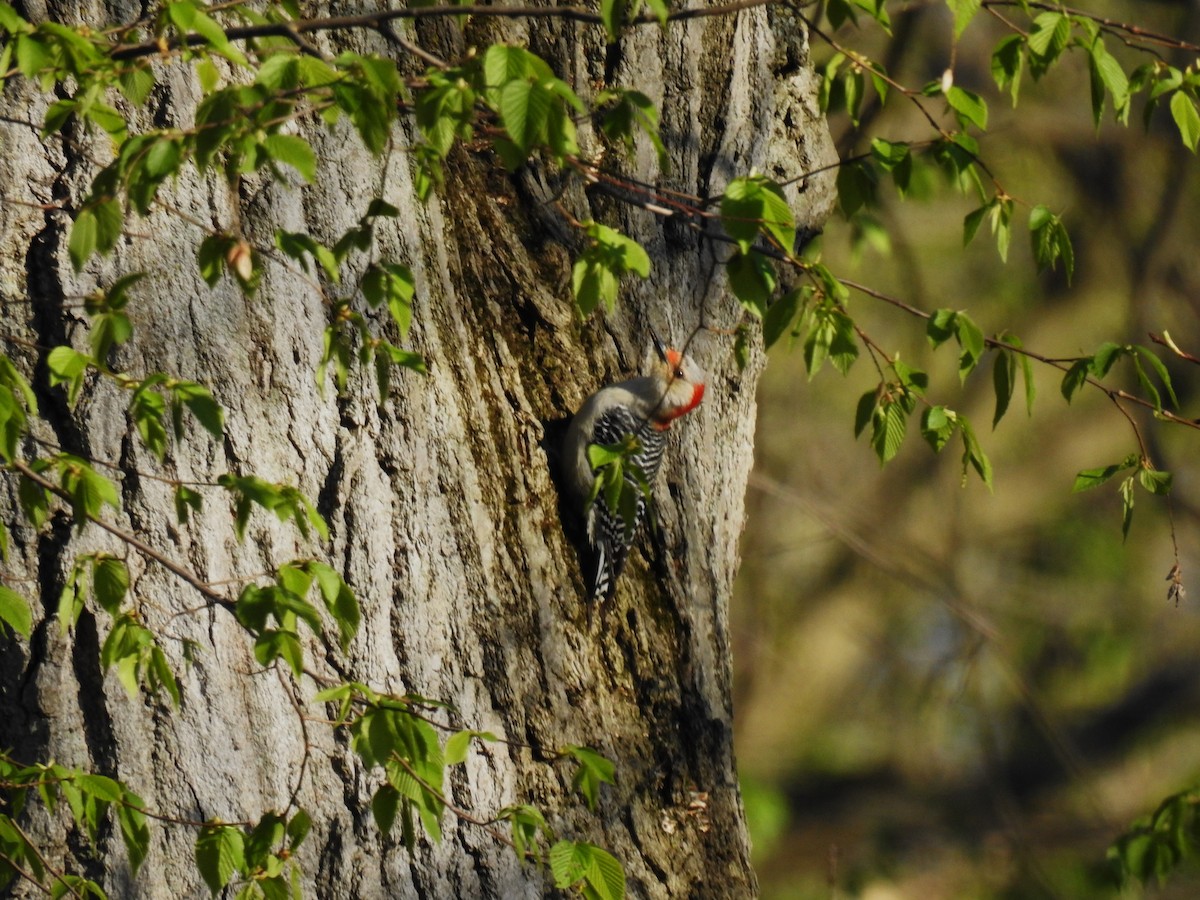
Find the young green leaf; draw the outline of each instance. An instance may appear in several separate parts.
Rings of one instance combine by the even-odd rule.
[[[1060,218],[1042,204],[1033,209],[1030,215],[1029,224],[1033,253],[1039,269],[1055,268],[1061,260],[1069,283],[1073,274],[1074,266],[1074,251],[1066,229]]]
[[[1170,107],[1172,117],[1179,131],[1182,142],[1191,151],[1195,153],[1200,142],[1200,115],[1197,111],[1195,101],[1186,93],[1182,90],[1178,90],[1171,96]]]
[[[726,265],[727,278],[734,294],[744,308],[760,319],[764,316],[774,290],[776,279],[774,267],[768,259],[759,252],[752,250],[748,253],[738,252],[732,255]]]
[[[986,101],[978,94],[961,88],[953,84],[946,93],[946,99],[961,127],[965,128],[971,124],[982,130],[987,130],[988,114]]]
[[[590,748],[579,746],[567,746],[563,752],[575,758],[578,764],[573,780],[573,785],[586,800],[590,809],[595,810],[599,799],[599,790],[602,783],[614,784],[615,767],[613,763]]]
[[[1162,495],[1170,494],[1173,479],[1172,473],[1165,471],[1155,470],[1146,465],[1138,469],[1138,479],[1144,489],[1151,493]]]
[[[1131,475],[1121,483],[1120,490],[1122,501],[1122,533],[1123,539],[1127,538],[1128,532],[1131,525],[1134,506],[1134,484],[1135,476]]]
[[[263,141],[263,147],[272,161],[285,164],[296,170],[310,184],[316,177],[317,165],[315,153],[307,140],[298,136],[276,133],[267,136]]]
[[[956,40],[960,37],[966,27],[981,7],[981,0],[947,0],[948,4],[954,15],[954,36]]]
[[[1085,491],[1103,484],[1120,472],[1136,467],[1138,461],[1136,455],[1130,455],[1120,462],[1111,464],[1107,466],[1082,470],[1077,474],[1072,488],[1073,492]]]
[[[7,586],[0,584],[0,622],[27,639],[31,636],[32,628],[32,613],[29,605],[25,598]]]
[[[244,847],[244,839],[240,830],[231,826],[215,823],[205,824],[198,835],[195,847],[195,860],[201,875],[214,897],[227,885],[236,871],[240,871],[245,866]]]
[[[960,416],[958,422],[963,441],[964,449],[962,461],[964,483],[969,469],[973,467],[981,479],[990,490],[994,490],[992,464],[979,443],[967,419]]]
[[[871,444],[882,466],[896,456],[905,437],[908,412],[899,400],[886,398],[876,407],[873,417],[873,430]]]
[[[93,360],[67,346],[59,346],[50,351],[47,357],[47,366],[49,370],[51,385],[66,384],[68,404],[73,407],[82,388],[84,371]]]
[[[98,555],[93,558],[92,584],[96,599],[102,608],[111,615],[116,615],[129,588],[130,582],[129,572],[122,560],[110,556]]]
[[[768,349],[776,343],[782,335],[788,331],[800,310],[803,303],[805,295],[803,290],[799,289],[789,292],[778,299],[769,306],[763,318],[763,336],[764,346]]]
[[[940,405],[927,408],[922,415],[920,422],[920,428],[922,436],[930,445],[935,452],[940,452],[950,440],[956,427],[957,417],[954,412]]]

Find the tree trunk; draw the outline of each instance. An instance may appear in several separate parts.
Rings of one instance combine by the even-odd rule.
[[[732,752],[727,606],[738,561],[761,353],[739,373],[725,333],[699,330],[689,349],[711,376],[703,407],[676,426],[656,491],[655,526],[642,535],[613,602],[589,620],[571,520],[564,524],[552,468],[561,424],[596,387],[634,371],[648,346],[648,325],[680,344],[702,325],[729,329],[742,316],[713,264],[725,251],[679,218],[667,218],[570,181],[560,201],[577,219],[600,219],[643,243],[654,262],[650,280],[625,284],[615,312],[580,321],[570,298],[571,246],[538,170],[509,177],[489,154],[455,148],[442,189],[424,205],[414,197],[411,122],[402,118],[389,153],[372,158],[345,127],[307,130],[322,164],[311,187],[248,176],[237,189],[188,169],[147,219],[129,218],[116,251],[75,274],[66,255],[71,213],[109,152],[106,138],[75,129],[67,141],[40,141],[37,128],[52,98],[17,80],[4,90],[0,145],[9,172],[0,211],[5,350],[36,381],[42,414],[36,436],[75,454],[119,466],[122,511],[111,519],[233,598],[242,586],[294,558],[324,558],[343,574],[362,602],[363,624],[343,660],[306,648],[312,673],[450,702],[438,721],[491,732],[511,742],[476,746],[446,786],[453,804],[485,820],[506,804],[534,803],[560,835],[601,845],[624,863],[631,897],[738,897],[756,892]],[[259,667],[246,634],[229,612],[93,524],[75,532],[62,512],[36,533],[16,512],[14,476],[0,480],[13,544],[7,572],[37,598],[32,640],[5,639],[0,657],[0,744],[24,761],[53,760],[122,778],[155,811],[183,820],[251,821],[296,799],[316,823],[299,857],[310,897],[542,897],[550,881],[479,827],[446,815],[442,843],[419,839],[414,853],[376,828],[369,805],[381,773],[367,770],[312,697],[320,684]],[[557,21],[468,24],[465,40],[448,21],[411,35],[444,56],[500,39],[526,43],[585,95],[603,81],[645,90],[660,108],[671,171],[663,173],[647,140],[621,166],[643,182],[706,197],[753,167],[785,180],[831,161],[802,37],[777,42],[763,8],[631,31],[618,49],[605,47],[600,27]],[[265,254],[262,283],[248,300],[228,276],[211,290],[198,275],[195,248],[208,231],[236,229],[265,251],[278,227],[333,241],[379,196],[401,210],[378,230],[377,254],[410,266],[417,286],[410,346],[427,357],[429,375],[399,374],[382,406],[370,373],[354,372],[344,396],[314,381],[331,299],[344,290]],[[132,292],[133,339],[116,353],[113,368],[142,376],[159,370],[207,384],[226,411],[226,437],[219,446],[193,426],[160,467],[129,425],[126,391],[93,377],[73,410],[46,380],[45,350],[61,343],[88,348],[80,297],[132,270],[150,273]],[[140,618],[159,635],[183,694],[178,710],[162,697],[131,700],[98,656],[111,620],[90,605],[65,635],[53,615],[75,556],[97,550],[126,559]],[[196,828],[157,822],[152,855],[135,879],[113,828],[90,850],[63,817],[31,806],[29,826],[55,865],[96,878],[112,897],[207,896],[192,857]],[[223,490],[203,486],[204,508],[186,527],[175,523],[171,485],[152,476],[211,484],[224,471],[298,485],[330,523],[331,541],[301,540],[293,527],[258,511],[239,542]],[[543,761],[565,744],[590,745],[616,763],[616,786],[605,786],[594,814],[572,788],[570,765]],[[193,72],[165,64],[143,124],[190,123],[200,91]],[[801,223],[817,226],[830,209],[831,184],[812,178],[790,188]],[[382,40],[337,36],[386,53]],[[28,443],[27,457],[51,453],[49,445]],[[584,152],[599,147],[585,127]]]

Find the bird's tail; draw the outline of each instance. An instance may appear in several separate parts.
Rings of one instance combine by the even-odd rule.
[[[602,602],[611,598],[615,584],[615,581],[611,556],[606,542],[600,540],[596,547],[596,556],[595,573],[590,600],[593,604]]]

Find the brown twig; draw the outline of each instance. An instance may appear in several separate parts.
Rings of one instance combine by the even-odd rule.
[[[181,565],[147,544],[136,536],[89,513],[85,513],[87,519],[171,572],[191,586],[213,603],[231,611],[237,606],[233,601]],[[22,460],[15,460],[8,467],[40,487],[70,502],[74,502],[69,492],[34,470]]]
[[[230,41],[240,41],[263,37],[280,37],[295,40],[299,35],[362,28],[379,31],[381,27],[397,20],[414,20],[466,16],[481,18],[562,19],[590,24],[604,24],[603,16],[591,9],[578,6],[559,6],[553,7],[464,5],[459,6],[412,7],[361,14],[312,19],[301,19],[285,23],[267,23],[226,29],[225,34]],[[112,59],[126,59],[159,55],[165,48],[169,51],[206,44],[207,40],[198,34],[189,34],[162,41],[156,40],[116,46],[109,55]],[[706,17],[727,15],[754,8],[779,3],[783,0],[736,0],[729,3],[713,6],[679,10],[668,15],[668,21],[682,21]],[[631,19],[626,25],[637,26],[658,24],[659,20],[651,14],[645,13]]]

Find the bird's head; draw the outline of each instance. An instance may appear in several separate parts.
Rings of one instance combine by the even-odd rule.
[[[661,429],[669,427],[671,422],[697,407],[703,399],[705,388],[705,373],[691,358],[678,350],[665,346],[658,336],[651,330],[655,355],[652,363],[651,374],[662,393],[662,398],[652,414],[654,424]]]

